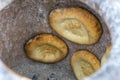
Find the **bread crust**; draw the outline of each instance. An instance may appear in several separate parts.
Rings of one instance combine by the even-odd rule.
[[[71,63],[72,69],[77,79],[80,80],[88,76],[89,76],[93,73],[97,71],[100,67],[100,62],[95,55],[90,52],[86,50],[82,50],[75,52],[71,58]]]
[[[69,40],[76,43],[83,44],[93,44],[97,42],[98,42],[98,41],[102,34],[102,28],[97,18],[92,14],[88,11],[82,8],[76,7],[68,7],[64,8],[58,8],[51,11],[49,15],[49,23],[50,25],[56,32],[64,37]]]
[[[109,45],[109,47],[108,45],[104,54],[101,59],[101,65],[105,65],[104,64],[107,60],[109,58],[110,52],[112,48],[112,45]]]
[[[64,41],[63,41],[59,38],[51,34],[41,34],[39,35],[38,35],[32,39],[27,42],[25,46],[25,50],[28,57],[33,60],[46,63],[52,63],[57,62],[63,59],[67,56],[68,52],[68,48]]]

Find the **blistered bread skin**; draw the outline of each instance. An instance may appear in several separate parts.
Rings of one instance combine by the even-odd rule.
[[[98,20],[93,14],[86,10],[78,7],[67,7],[65,8],[58,8],[51,11],[49,15],[49,23],[52,28],[59,34],[65,38],[73,42],[80,44],[94,44],[99,41],[100,38],[102,34],[102,28]]]
[[[77,79],[78,80],[82,80],[84,78],[89,76],[95,72],[100,68],[100,62],[95,55],[90,52],[86,50],[81,50],[76,52],[72,55],[71,59],[71,63],[72,69]]]
[[[41,34],[39,35],[38,35],[27,42],[25,46],[25,51],[28,57],[33,60],[46,63],[52,63],[57,62],[63,59],[67,56],[68,52],[68,50],[67,46],[64,41],[63,41],[59,38],[51,34]]]

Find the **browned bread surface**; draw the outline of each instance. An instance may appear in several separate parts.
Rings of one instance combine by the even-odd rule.
[[[80,80],[88,76],[89,76],[95,72],[100,68],[100,63],[96,56],[94,55],[90,52],[86,50],[83,50],[75,52],[71,58],[71,65],[74,73],[77,79]]]
[[[109,45],[106,49],[106,51],[101,59],[101,65],[102,65],[106,62],[109,57],[111,49],[112,49],[112,45]]]
[[[55,36],[51,34],[41,34],[39,35],[38,35],[32,39],[27,42],[25,46],[25,49],[27,56],[33,60],[42,62],[47,63],[52,63],[57,62],[61,60],[66,57],[67,53],[68,55],[68,50],[67,46],[62,40]]]
[[[92,14],[88,11],[84,9],[77,7],[69,7],[65,8],[60,8],[52,10],[49,15],[49,23],[52,28],[58,33],[67,39],[76,43],[83,44],[93,44],[97,42],[101,36],[102,32],[102,28],[97,18]]]

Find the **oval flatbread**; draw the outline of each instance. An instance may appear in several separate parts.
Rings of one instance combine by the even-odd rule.
[[[25,49],[27,56],[33,60],[42,62],[47,63],[52,63],[57,62],[65,58],[68,53],[68,49],[66,44],[62,40],[55,36],[51,34],[41,34],[39,35],[38,35],[32,39],[27,42],[25,46]]]
[[[94,55],[90,52],[86,50],[83,50],[75,52],[71,58],[71,65],[74,73],[77,79],[80,80],[88,76],[89,76],[95,72],[100,68],[100,63],[96,56]]]
[[[93,44],[97,42],[98,42],[98,41],[102,34],[102,28],[97,18],[92,14],[88,11],[82,8],[76,7],[67,7],[65,8],[58,8],[51,11],[49,15],[49,23],[52,28],[59,34],[65,38],[73,42],[80,44]]]
[[[109,45],[106,49],[106,51],[101,59],[101,65],[105,65],[104,64],[107,60],[109,58],[110,52],[112,48],[112,45]]]

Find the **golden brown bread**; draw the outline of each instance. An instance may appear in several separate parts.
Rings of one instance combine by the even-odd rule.
[[[106,51],[101,59],[101,65],[105,65],[104,64],[107,60],[109,58],[110,52],[112,48],[112,45],[109,45],[106,49]]]
[[[90,52],[86,50],[83,50],[75,52],[71,58],[71,65],[74,73],[77,79],[80,80],[88,76],[89,76],[95,72],[100,68],[100,63],[96,56],[94,55]]]
[[[102,30],[101,26],[99,22],[94,15],[87,11],[87,10],[77,7],[69,7],[65,8],[61,8],[55,9],[50,12],[49,19],[49,23],[52,28],[58,33],[67,39],[76,43],[83,44],[93,44],[97,42],[101,36],[102,32]]]
[[[46,63],[53,63],[61,60],[66,57],[67,53],[68,55],[68,50],[67,46],[62,40],[55,36],[51,34],[42,34],[38,35],[32,39],[27,42],[25,46],[25,50],[28,57],[36,61],[38,61]]]

